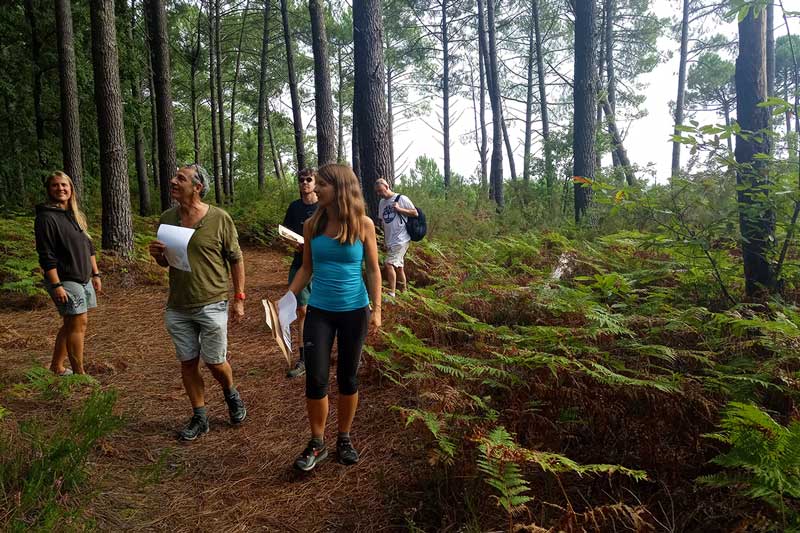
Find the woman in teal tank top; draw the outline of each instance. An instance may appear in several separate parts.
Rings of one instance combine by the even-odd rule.
[[[331,350],[335,338],[337,342],[338,425],[337,452],[339,463],[354,464],[360,459],[350,439],[350,431],[358,403],[358,389],[357,372],[364,342],[369,328],[378,328],[381,324],[381,281],[374,224],[367,215],[359,181],[348,165],[328,164],[318,169],[316,177],[317,211],[304,225],[303,264],[288,289],[296,295],[305,287],[313,273],[313,283],[304,326],[304,350],[306,370],[306,401],[312,439],[294,463],[295,468],[308,472],[329,456],[324,441],[324,431],[328,413],[328,387]],[[367,284],[362,273],[362,263],[366,266]]]

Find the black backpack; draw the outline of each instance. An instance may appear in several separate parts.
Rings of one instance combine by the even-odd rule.
[[[407,231],[412,241],[419,241],[423,239],[427,232],[427,224],[425,214],[419,207],[415,206],[418,216],[416,217],[407,217],[400,215],[402,220],[403,220]],[[394,202],[398,202],[402,195],[399,194],[395,197]]]

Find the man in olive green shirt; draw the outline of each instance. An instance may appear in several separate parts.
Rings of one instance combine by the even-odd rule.
[[[197,164],[181,167],[170,182],[171,197],[179,204],[161,214],[160,223],[195,229],[187,248],[190,272],[169,266],[165,254],[166,246],[158,240],[150,244],[150,252],[158,264],[169,268],[169,294],[165,316],[166,327],[175,345],[177,357],[181,363],[182,381],[193,408],[193,415],[188,424],[178,435],[183,440],[192,440],[210,431],[204,396],[204,383],[199,370],[200,357],[222,387],[232,424],[240,424],[245,418],[247,412],[239,393],[234,386],[232,371],[227,359],[228,285],[229,271],[233,279],[235,297],[231,305],[236,322],[244,316],[244,264],[235,226],[229,215],[221,209],[204,203],[202,199],[207,191],[209,181],[205,170]]]

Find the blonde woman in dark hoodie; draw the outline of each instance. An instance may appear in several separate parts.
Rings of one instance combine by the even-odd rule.
[[[61,171],[56,171],[44,181],[48,201],[36,207],[35,234],[39,263],[44,273],[45,285],[63,320],[57,335],[50,369],[57,375],[84,374],[83,358],[88,309],[96,307],[96,293],[102,290],[100,274],[97,266],[94,247],[87,231],[86,217],[79,209],[73,183],[70,177]],[[68,358],[72,369],[64,367]]]

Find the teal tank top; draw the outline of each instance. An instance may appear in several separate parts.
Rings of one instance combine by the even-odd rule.
[[[309,305],[323,310],[336,312],[349,311],[362,308],[369,304],[368,296],[362,273],[362,264],[364,257],[364,250],[363,243],[358,239],[352,244],[340,244],[338,240],[321,235],[312,239],[312,248],[313,280]]]

